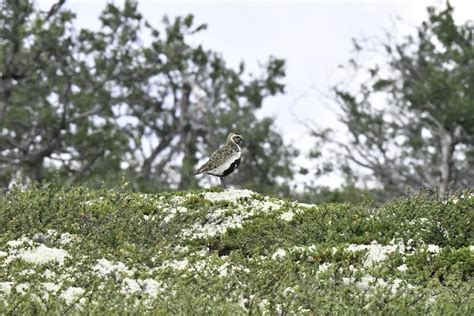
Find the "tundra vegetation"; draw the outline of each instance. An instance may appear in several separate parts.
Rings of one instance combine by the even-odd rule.
[[[467,315],[474,309],[474,246],[473,235],[474,195],[472,191],[466,191],[447,200],[438,200],[422,195],[399,199],[377,206],[368,203],[357,205],[334,203],[311,205],[263,195],[247,190],[212,190],[156,194],[134,193],[123,187],[112,190],[94,190],[81,187],[57,187],[51,185],[26,189],[15,188],[0,199],[0,313],[28,314],[125,313],[243,314],[256,313],[285,314],[446,314]]]
[[[285,141],[273,120],[258,113],[266,99],[284,92],[285,61],[271,56],[256,74],[247,72],[244,62],[235,68],[227,65],[223,55],[193,43],[193,35],[207,28],[191,15],[170,19],[165,17],[159,27],[144,20],[135,2],[126,1],[120,6],[109,2],[100,16],[99,29],[76,29],[73,14],[63,0],[42,11],[31,0],[4,0],[0,13],[2,37],[0,44],[0,189],[0,213],[0,314],[78,314],[85,313],[226,314],[444,314],[467,315],[474,310],[473,172],[474,106],[473,23],[455,24],[451,5],[441,11],[429,9],[429,16],[414,35],[401,42],[381,44],[386,57],[381,65],[361,65],[354,59],[349,63],[359,76],[370,75],[360,86],[337,85],[332,91],[348,133],[345,138],[331,137],[332,131],[310,126],[316,143],[310,154],[315,168],[302,169],[294,162],[300,153]],[[201,189],[204,181],[190,177],[188,172],[220,145],[228,133],[244,127],[248,135],[242,165],[231,181],[239,190]],[[317,186],[312,180],[335,170],[346,177],[342,189]],[[304,191],[294,191],[291,184],[298,172],[306,177]],[[355,40],[356,52],[365,52],[370,48]],[[402,198],[407,189],[414,192],[425,190]]]

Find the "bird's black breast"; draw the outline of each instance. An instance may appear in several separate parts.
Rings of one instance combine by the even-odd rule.
[[[230,168],[226,169],[222,175],[222,177],[224,177],[230,174],[236,169],[239,167],[241,159],[239,158],[233,162],[229,167]]]

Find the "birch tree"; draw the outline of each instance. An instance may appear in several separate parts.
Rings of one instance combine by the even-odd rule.
[[[333,93],[341,114],[340,119],[347,131],[347,141],[334,141],[330,131],[313,131],[313,135],[327,144],[336,145],[336,154],[340,162],[339,167],[355,181],[359,181],[364,173],[368,180],[382,188],[388,197],[402,194],[410,189],[431,188],[444,197],[451,189],[474,187],[474,26],[472,20],[458,26],[453,19],[454,8],[448,4],[444,10],[438,11],[433,8],[428,8],[428,19],[418,28],[415,36],[409,36],[400,42],[386,41],[376,45],[371,41],[367,42],[355,41],[355,51],[361,53],[381,47],[386,62],[368,66],[358,63],[354,57],[349,66],[361,77],[367,73],[366,79],[356,90],[348,88],[347,82],[334,86]]]
[[[190,41],[193,35],[206,30],[207,25],[197,23],[192,15],[170,19],[164,16],[160,28],[144,19],[136,2],[126,1],[121,5],[107,4],[99,17],[101,23],[100,29],[75,28],[75,14],[66,8],[64,0],[59,1],[47,10],[39,10],[34,1],[6,0],[2,5],[0,19],[2,23],[0,109],[0,186],[5,186],[17,177],[39,181],[54,179],[65,184],[113,185],[126,179],[137,190],[150,191],[197,188],[199,179],[190,177],[189,173],[199,161],[225,141],[227,132],[236,131],[248,136],[248,144],[254,148],[268,148],[268,151],[252,151],[252,156],[245,158],[235,184],[246,184],[259,191],[284,191],[287,186],[282,184],[292,176],[291,158],[297,154],[292,147],[285,145],[270,118],[258,119],[256,114],[264,99],[284,91],[283,79],[285,75],[284,61],[271,57],[262,63],[262,68],[256,73],[248,73],[243,63],[235,69],[227,65],[223,55]]]

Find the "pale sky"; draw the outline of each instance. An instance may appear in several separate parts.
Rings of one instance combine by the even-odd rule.
[[[305,151],[313,144],[306,130],[293,115],[302,120],[313,121],[324,127],[334,127],[337,123],[335,107],[323,102],[321,95],[328,92],[330,86],[345,77],[337,65],[345,64],[351,56],[351,37],[383,37],[385,31],[396,31],[398,37],[414,32],[416,27],[427,17],[426,6],[444,7],[445,1],[439,0],[359,1],[353,0],[339,1],[335,0],[317,1],[198,1],[151,1],[139,1],[139,10],[149,22],[160,27],[163,15],[172,17],[192,13],[195,17],[195,23],[206,23],[209,28],[190,39],[194,43],[200,43],[206,48],[222,53],[229,65],[236,65],[243,60],[247,65],[248,70],[258,73],[258,64],[267,60],[270,55],[286,60],[286,93],[266,100],[259,115],[275,117],[278,129],[286,141]],[[96,0],[83,0],[81,1],[68,1],[66,6],[77,14],[77,27],[97,28],[100,24],[97,18],[107,2]],[[459,23],[474,18],[474,0],[452,0],[451,4],[455,7],[455,18]],[[39,0],[40,5],[45,8],[54,1]],[[305,159],[301,158],[300,162],[305,165]]]

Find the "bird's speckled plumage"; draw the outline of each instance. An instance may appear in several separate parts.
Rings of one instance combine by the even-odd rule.
[[[238,134],[234,133],[230,133],[227,138],[226,144],[221,147],[210,155],[209,160],[191,174],[195,175],[199,174],[204,173],[220,177],[222,182],[222,178],[228,175],[238,168],[241,158],[241,150],[239,145],[244,139]]]

